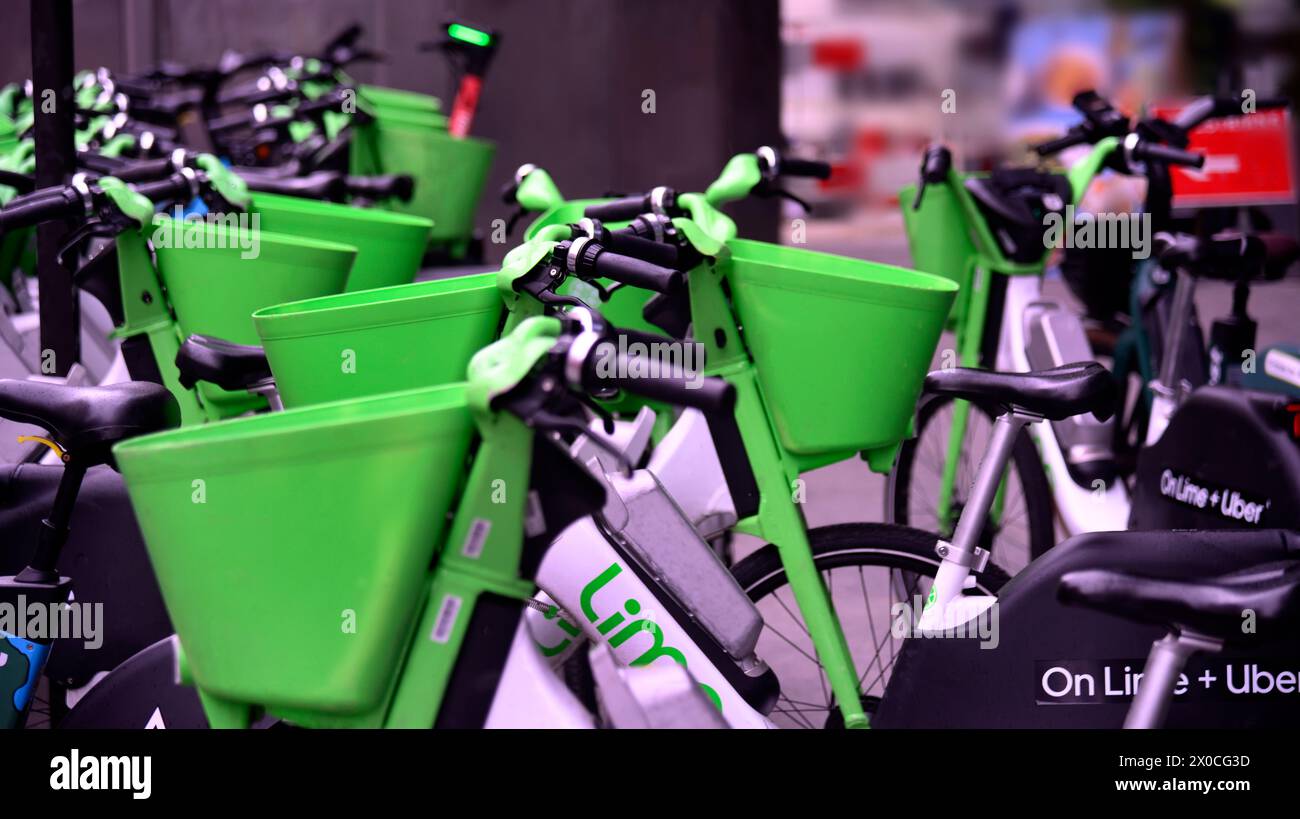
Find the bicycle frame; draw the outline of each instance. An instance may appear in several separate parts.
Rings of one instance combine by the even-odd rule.
[[[735,417],[750,465],[758,483],[758,510],[738,521],[733,530],[765,539],[776,544],[794,596],[848,728],[867,726],[868,720],[860,701],[857,672],[842,629],[814,563],[803,514],[794,495],[800,473],[863,454],[874,471],[887,472],[895,454],[894,448],[866,453],[844,452],[805,457],[784,450],[758,380],[754,363],[738,327],[721,274],[712,258],[725,251],[724,242],[736,236],[736,225],[712,205],[742,199],[762,178],[757,158],[751,153],[734,157],[704,195],[695,195],[700,207],[690,208],[692,219],[678,218],[673,222],[707,259],[687,275],[694,341],[705,345],[706,374],[726,378],[737,390]],[[534,170],[523,178],[516,197],[526,209],[551,213],[563,205],[558,189],[546,173]],[[544,215],[529,233],[537,240],[545,240]]]
[[[698,243],[707,260],[687,274],[688,290],[695,341],[705,346],[706,375],[721,377],[732,383],[737,393],[735,417],[749,462],[758,484],[758,511],[739,520],[734,530],[762,538],[777,545],[792,590],[848,727],[866,727],[867,719],[858,694],[858,676],[844,634],[813,560],[806,522],[794,494],[800,473],[859,455],[856,451],[805,457],[784,450],[757,377],[755,366],[738,328],[715,257],[727,251],[713,236],[725,233],[730,219],[713,210],[714,229],[707,234],[691,220],[680,218],[674,222]],[[542,313],[543,305],[530,299],[518,299],[507,323],[507,331],[530,316]],[[532,249],[520,248],[522,259],[540,259],[550,244],[540,233]],[[868,460],[877,471],[886,471],[895,451],[868,453]]]
[[[958,366],[1028,371],[1023,318],[1030,305],[1040,301],[1042,278],[1049,254],[1046,249],[1041,260],[1034,263],[1015,263],[1002,254],[977,204],[964,187],[964,174],[950,169],[943,186],[955,199],[973,242],[973,252],[967,259],[963,278],[971,284],[960,293],[954,315]],[[1037,422],[1027,425],[1045,466],[1062,521],[1069,534],[1125,528],[1128,514],[1127,491],[1117,480],[1102,488],[1080,487],[1069,474],[1060,445],[1049,422]],[[954,404],[937,512],[945,532],[952,530],[958,464],[969,419],[970,403],[958,400]],[[1067,174],[1073,202],[1078,202],[1112,153],[1123,148],[1121,141],[1113,136],[1100,141]],[[995,521],[1000,517],[1003,491],[999,490],[988,512]],[[1006,296],[997,309],[992,302],[995,286]],[[996,285],[995,277],[1007,277]],[[990,340],[996,339],[996,346],[990,349]],[[994,360],[986,360],[991,351]]]
[[[683,624],[692,617],[658,578],[653,580],[603,534],[608,521],[584,518],[569,527],[551,543],[536,577],[546,605],[530,608],[525,614],[532,636],[543,653],[556,667],[587,641],[605,643],[616,658],[629,667],[647,666],[663,659],[686,667],[731,728],[770,728],[775,726],[738,691],[722,665],[730,663],[733,677],[767,670],[756,658],[748,665],[702,648],[699,639],[716,641],[698,621],[694,632]],[[699,412],[686,410],[669,434],[678,440],[673,453],[690,452],[693,465],[707,474],[702,485],[725,484],[707,426],[692,422]],[[658,507],[661,518],[654,527],[656,554],[669,549],[709,551],[683,510]],[[606,494],[618,497],[611,504],[636,514],[627,504],[621,484],[614,475],[620,470],[601,449],[582,439],[570,449],[575,460],[586,464],[605,481]],[[631,463],[641,460],[654,413],[646,407],[630,425],[641,432],[610,441]],[[683,497],[682,490],[689,490],[657,450],[646,469],[658,484],[660,468],[674,479],[659,487],[665,498]],[[587,436],[601,436],[594,429]],[[662,518],[679,515],[675,521]]]
[[[586,641],[605,643],[619,660],[630,667],[647,666],[662,660],[686,667],[726,721],[732,728],[772,728],[773,723],[747,703],[673,613],[667,610],[652,584],[642,579],[632,565],[605,540],[591,518],[585,518],[571,526],[552,543],[538,572],[537,583],[555,603],[544,611],[531,607],[524,613],[531,638],[553,665],[558,665]]]

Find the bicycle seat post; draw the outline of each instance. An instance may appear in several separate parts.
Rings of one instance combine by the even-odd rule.
[[[965,582],[971,571],[983,572],[991,554],[979,545],[988,514],[993,504],[1020,430],[1029,423],[1041,420],[1040,416],[1013,408],[998,416],[994,424],[990,444],[981,461],[970,491],[968,504],[962,510],[951,542],[939,541],[935,551],[942,559],[926,609],[943,612],[948,603],[961,594]]]
[[[1176,280],[1174,298],[1170,315],[1170,322],[1166,333],[1164,349],[1158,381],[1168,390],[1175,390],[1176,384],[1178,357],[1177,353],[1183,343],[1192,307],[1192,301],[1195,289],[1195,279],[1192,274],[1179,268],[1174,273]]]
[[[1124,729],[1150,729],[1162,726],[1180,676],[1189,659],[1198,652],[1217,653],[1222,649],[1224,641],[1185,630],[1175,630],[1153,643],[1142,675],[1124,722]]]
[[[30,562],[16,577],[18,581],[30,583],[49,583],[58,581],[58,562],[69,535],[71,519],[81,485],[87,471],[86,465],[75,458],[66,462],[49,516],[43,519],[35,552]]]
[[[1155,444],[1162,435],[1171,415],[1185,392],[1178,382],[1179,351],[1184,344],[1192,309],[1196,282],[1193,274],[1180,266],[1173,271],[1176,280],[1173,300],[1164,339],[1159,372],[1156,379],[1148,385],[1156,401],[1152,408],[1146,441],[1147,445]]]

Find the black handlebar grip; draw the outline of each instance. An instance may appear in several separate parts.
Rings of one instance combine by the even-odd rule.
[[[682,257],[676,246],[641,237],[630,232],[610,231],[604,244],[613,253],[638,259],[675,270],[681,270]]]
[[[1071,132],[1059,138],[1047,141],[1034,146],[1035,152],[1040,156],[1047,156],[1077,145],[1086,143],[1089,139],[1083,132]]]
[[[589,389],[613,387],[644,398],[678,406],[695,408],[707,413],[720,412],[731,413],[734,409],[736,396],[734,387],[722,378],[703,376],[697,373],[691,374],[677,367],[665,373],[665,366],[651,376],[641,374],[646,368],[643,363],[637,363],[622,355],[617,356],[614,366],[615,374],[598,375],[597,362],[603,360],[597,355],[588,356],[583,368],[583,386]]]
[[[1189,131],[1205,121],[1215,116],[1218,105],[1216,98],[1207,96],[1195,99],[1181,110],[1173,119],[1173,124],[1183,131]]]
[[[1144,142],[1139,142],[1134,148],[1132,152],[1133,157],[1142,161],[1152,160],[1168,164],[1199,168],[1203,166],[1205,159],[1204,155],[1156,143]]]
[[[414,179],[409,175],[349,176],[345,178],[345,186],[349,195],[374,200],[398,199],[403,202],[409,202],[414,192]]]
[[[129,183],[143,182],[168,176],[176,171],[170,157],[129,162],[110,172],[112,176]]]
[[[137,193],[156,203],[174,200],[180,197],[189,198],[194,192],[190,179],[178,173],[164,179],[132,185]]]
[[[631,286],[651,290],[662,293],[672,292],[682,285],[683,274],[679,271],[638,259],[621,255],[607,250],[603,250],[596,255],[591,267],[593,274]]]
[[[784,157],[780,160],[779,169],[779,175],[783,176],[815,178],[825,180],[830,178],[832,171],[831,165],[825,161],[790,158]]]
[[[609,202],[588,206],[584,211],[584,216],[606,222],[619,222],[631,220],[637,216],[650,210],[649,196],[645,194],[641,194],[616,199]]]
[[[1255,110],[1271,110],[1275,109],[1286,108],[1290,106],[1290,99],[1286,97],[1260,97],[1255,99]]]
[[[25,196],[16,198],[0,209],[0,234],[10,231],[35,226],[48,221],[72,217],[80,213],[83,206],[79,195],[69,188],[38,190]]]

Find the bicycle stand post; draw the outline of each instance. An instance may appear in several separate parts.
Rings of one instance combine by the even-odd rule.
[[[65,185],[75,171],[74,108],[73,12],[71,0],[31,0],[31,28],[35,163],[35,180],[37,188]],[[41,374],[65,376],[80,359],[79,303],[71,272],[60,265],[57,256],[69,227],[65,223],[51,221],[40,225],[37,230],[37,264],[40,299]]]

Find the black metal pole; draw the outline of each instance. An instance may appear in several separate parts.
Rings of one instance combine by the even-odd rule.
[[[72,0],[30,0],[36,177],[37,187],[66,185],[75,169],[73,76],[74,72]],[[46,223],[37,230],[38,278],[40,295],[41,373],[47,375],[65,375],[79,359],[79,315],[77,294],[71,273],[57,263],[57,253],[70,226],[62,223]]]

